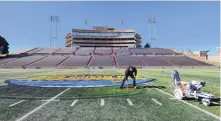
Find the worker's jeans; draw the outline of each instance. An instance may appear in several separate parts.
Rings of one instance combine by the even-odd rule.
[[[121,84],[121,86],[122,88],[126,80],[128,80],[128,76],[132,78],[133,80],[133,86],[136,86],[136,80],[133,74],[131,75],[126,75],[123,80]]]

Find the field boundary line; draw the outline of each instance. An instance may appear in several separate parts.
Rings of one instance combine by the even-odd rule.
[[[8,106],[10,107],[14,106],[25,101],[26,100],[21,100],[17,102],[10,105]]]
[[[17,121],[21,121],[28,117],[30,115],[37,111],[52,101],[64,93],[71,88],[68,88],[66,89],[60,93],[48,100],[48,101],[37,107],[28,113],[24,115],[18,119],[15,120]]]
[[[213,117],[214,118],[219,119],[217,120],[221,120],[221,118],[209,112],[198,107],[183,100],[178,100],[196,109],[198,109],[198,110],[203,112]],[[172,97],[174,97],[174,96],[160,89],[156,88],[157,90],[163,93]]]

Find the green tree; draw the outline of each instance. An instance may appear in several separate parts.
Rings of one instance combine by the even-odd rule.
[[[149,43],[145,43],[147,44],[143,47],[146,48],[151,48]]]
[[[9,52],[9,45],[5,38],[4,39],[1,35],[0,37],[0,54],[8,54]]]

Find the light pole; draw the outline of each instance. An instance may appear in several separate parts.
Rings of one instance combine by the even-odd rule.
[[[56,25],[55,24],[56,29],[55,27],[56,31],[55,29],[56,33],[55,37],[53,37],[53,39],[56,39],[57,41],[57,23],[60,22],[60,17],[58,16],[50,16],[50,49],[51,47],[52,42],[52,36],[51,38],[52,34],[52,25],[54,21]]]
[[[156,20],[154,16],[152,20],[152,17],[149,18],[149,20],[148,20],[148,25],[149,25],[149,44],[151,48],[151,44],[153,44],[151,43],[153,40],[156,40]],[[151,25],[153,24],[153,32],[151,32],[152,29],[151,28]],[[153,33],[153,34],[152,33]],[[152,34],[152,35],[151,35]]]

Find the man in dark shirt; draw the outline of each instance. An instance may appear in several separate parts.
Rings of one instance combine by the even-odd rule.
[[[137,74],[137,69],[135,67],[129,66],[125,71],[124,79],[123,80],[120,88],[123,88],[123,86],[126,80],[128,80],[129,75],[133,80],[133,85],[135,89],[136,87],[136,78],[135,78]],[[134,74],[135,72],[135,76]]]

